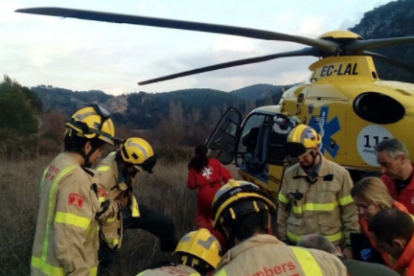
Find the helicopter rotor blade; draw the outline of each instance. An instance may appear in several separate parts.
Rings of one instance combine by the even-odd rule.
[[[161,77],[153,79],[142,81],[137,84],[142,85],[158,82],[177,78],[185,76],[197,74],[221,69],[243,65],[249,64],[266,61],[278,58],[284,57],[307,56],[313,56],[317,57],[322,56],[322,52],[319,50],[312,47],[309,47],[299,50],[281,53],[251,58],[232,61],[214,65],[200,68],[182,72]]]
[[[381,39],[360,40],[356,40],[352,42],[348,45],[346,46],[346,50],[351,51],[361,52],[366,50],[395,45],[409,43],[413,43],[414,41],[414,36],[408,36],[406,37],[387,38]]]
[[[130,15],[93,11],[73,9],[49,7],[42,7],[40,8],[29,8],[16,10],[16,12],[34,14],[68,17],[82,19],[115,23],[123,23],[167,28],[187,30],[198,31],[231,35],[268,40],[276,40],[294,42],[299,43],[318,48],[329,53],[334,53],[337,49],[339,45],[335,42],[326,40],[309,38],[262,30],[247,28],[214,24],[167,19]]]
[[[361,54],[367,54],[376,58],[378,58],[378,60],[391,64],[406,70],[412,73],[414,73],[414,67],[410,65],[397,61],[388,57],[384,55],[373,52],[367,51],[365,51]]]

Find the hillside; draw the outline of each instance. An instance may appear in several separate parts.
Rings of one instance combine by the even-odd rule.
[[[250,86],[231,91],[229,92],[233,95],[246,100],[254,100],[266,98],[266,97],[275,95],[280,96],[282,95],[283,91],[281,86],[272,85],[268,84],[257,84]]]
[[[383,5],[368,12],[366,12],[360,22],[348,30],[360,34],[364,39],[385,38],[393,37],[414,36],[414,1],[410,0],[399,0]],[[414,56],[414,49],[413,44],[408,44],[401,46],[391,46],[372,50],[375,52],[383,54],[389,57],[408,64],[414,67],[414,61],[412,57]],[[380,61],[375,60],[376,66],[381,79],[413,82],[413,74]]]
[[[114,96],[106,94],[102,91],[74,91],[62,88],[53,87],[49,85],[40,85],[35,87],[31,87],[32,91],[36,92],[42,101],[43,105],[43,110],[48,111],[52,110],[59,111],[65,114],[71,114],[78,109],[86,104],[90,102],[95,102],[101,104],[105,103],[109,99],[113,98]]]
[[[99,103],[108,109],[112,113],[116,123],[137,129],[143,129],[154,128],[161,119],[170,117],[172,112],[181,114],[185,123],[196,123],[201,120],[207,123],[215,123],[210,120],[218,120],[218,112],[220,116],[230,106],[240,109],[244,113],[248,112],[260,105],[267,104],[274,104],[278,103],[282,94],[282,87],[268,84],[259,84],[228,92],[204,88],[202,89],[187,89],[168,92],[152,93],[147,93],[143,91],[119,96],[114,96],[106,94],[102,91],[74,91],[62,88],[53,87],[49,85],[41,85],[31,88],[39,96],[42,101],[44,111],[57,111],[69,116],[74,113],[77,109],[91,102]],[[174,108],[177,110],[170,110]]]

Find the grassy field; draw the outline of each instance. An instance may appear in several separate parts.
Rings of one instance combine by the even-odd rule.
[[[0,162],[0,211],[0,276],[15,276],[30,275],[30,261],[39,201],[39,185],[42,171],[54,157],[39,157],[32,161],[10,162]],[[173,162],[160,161],[156,166],[153,174],[139,174],[138,182],[134,187],[134,192],[140,202],[154,209],[172,217],[175,221],[179,237],[189,231],[196,229],[195,221],[196,203],[196,192],[186,188],[187,170],[187,158],[182,158]],[[159,252],[159,243],[157,239],[145,231],[129,229],[126,233],[123,243],[123,247],[119,254],[119,260],[111,271],[109,275],[135,275],[145,266],[158,261],[169,259],[171,255]],[[239,178],[237,172],[233,166],[229,166],[235,178]]]

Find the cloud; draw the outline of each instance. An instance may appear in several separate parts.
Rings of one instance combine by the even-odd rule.
[[[202,86],[225,90],[231,90],[259,82],[282,84],[305,80],[309,75],[308,66],[317,59],[311,57],[283,58],[265,62],[225,69],[138,87],[137,82],[148,79],[223,62],[301,49],[308,46],[302,44],[279,41],[266,41],[242,37],[141,26],[109,23],[15,13],[15,9],[27,7],[28,0],[0,0],[0,51],[0,75],[6,74],[25,85],[49,84],[54,86],[77,90],[99,89],[109,93],[125,93],[142,90],[149,92],[160,91],[170,91],[185,88]],[[241,4],[236,1],[219,2],[219,6],[214,6],[214,2],[205,0],[183,4],[172,4],[167,1],[142,0],[140,1],[125,1],[122,5],[102,4],[102,9],[119,13],[132,13],[155,17],[174,18],[184,20],[210,22],[261,29],[316,38],[320,34],[338,28],[346,28],[361,19],[364,12],[390,1],[384,0],[375,0],[377,3],[358,2],[354,0],[344,0],[339,3],[317,0],[311,2],[302,2],[300,10],[296,1],[287,2],[279,1]],[[69,4],[63,1],[53,2],[56,6],[73,6],[86,9],[95,9],[93,4],[87,4],[77,0]],[[46,4],[48,0],[41,0]]]
[[[191,79],[197,87],[209,87],[228,91],[239,88],[244,85],[251,85],[255,83],[289,84],[293,82],[302,81],[309,77],[310,73],[308,66],[317,60],[315,57],[293,57],[289,58],[281,58],[270,61],[234,67],[183,77],[182,79]],[[190,54],[186,54],[157,61],[157,64],[169,64],[169,67],[163,67],[163,73],[154,77],[158,77],[198,68],[224,62],[268,54],[270,54],[268,48],[272,48],[266,43],[260,44],[261,48],[257,48],[258,44],[253,50],[247,52],[227,50],[209,50],[197,53]],[[283,45],[278,47],[282,51],[289,47]]]

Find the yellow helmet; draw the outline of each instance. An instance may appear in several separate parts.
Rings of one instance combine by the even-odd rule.
[[[96,138],[100,139],[112,145],[114,145],[115,128],[109,112],[101,106],[96,104],[92,104],[81,109],[76,112],[72,116],[70,121],[66,123],[67,128],[65,134],[71,136],[73,131],[75,131],[77,136],[84,137],[89,139]]]
[[[215,269],[216,269],[221,259],[220,253],[221,249],[219,241],[205,228],[198,229],[200,230],[190,232],[183,236],[179,242],[173,254],[182,253],[189,254],[194,256],[206,262]],[[186,265],[193,267],[198,264],[198,260],[194,260],[193,259],[191,263],[187,263],[189,259],[184,254],[180,260]]]
[[[235,220],[238,216],[251,211],[258,212],[262,210],[268,210],[272,212],[276,210],[276,206],[274,204],[258,186],[252,183],[247,181],[230,179],[228,183],[221,187],[216,193],[212,203],[213,227],[217,230],[218,222],[222,223],[227,220]],[[242,202],[243,200],[247,204],[234,204],[237,202]]]
[[[156,161],[156,157],[153,150],[151,146],[148,142],[143,139],[139,138],[127,138],[121,145],[120,150],[122,158],[124,162],[132,164],[139,171],[143,170],[152,173],[152,170],[155,165]]]
[[[296,158],[306,154],[308,152],[313,149],[318,148],[321,143],[321,137],[316,130],[304,124],[300,124],[293,129],[292,129],[287,138],[286,149],[287,152],[291,157]]]

